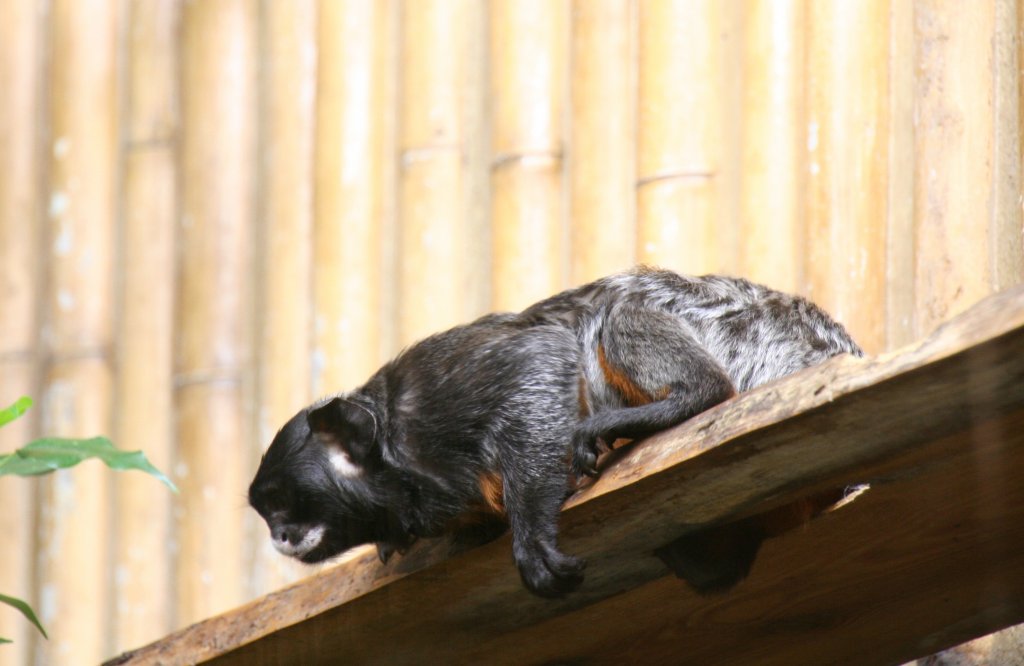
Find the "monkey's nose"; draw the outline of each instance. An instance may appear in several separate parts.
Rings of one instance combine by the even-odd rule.
[[[271,528],[272,539],[281,544],[297,544],[302,538],[303,534],[300,528],[293,526],[282,525]]]
[[[300,558],[319,546],[324,537],[326,527],[322,525],[275,525],[270,528],[272,545],[279,552],[285,555]]]

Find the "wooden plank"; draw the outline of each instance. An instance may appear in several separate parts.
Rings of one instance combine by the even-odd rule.
[[[537,599],[523,590],[510,558],[508,537],[466,552],[452,554],[444,541],[427,542],[386,566],[375,561],[372,548],[357,549],[332,568],[232,612],[195,625],[123,658],[130,664],[211,662],[219,664],[330,663],[342,654],[352,663],[478,662],[499,663],[620,663],[624,660],[664,663],[684,654],[695,663],[899,663],[1024,619],[1024,485],[1015,482],[1024,468],[1024,288],[992,296],[941,329],[931,339],[898,353],[865,360],[843,357],[743,395],[628,449],[594,484],[569,500],[561,518],[564,549],[588,558],[587,580],[579,592],[557,601]],[[764,511],[825,490],[870,482],[863,497],[767,544],[750,577],[731,592],[715,597],[699,597],[671,576],[651,551],[685,532]]]

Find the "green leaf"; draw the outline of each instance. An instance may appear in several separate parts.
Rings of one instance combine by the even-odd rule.
[[[148,473],[167,485],[173,492],[179,492],[172,481],[149,462],[141,451],[128,452],[117,449],[105,436],[88,439],[45,438],[36,440],[10,454],[0,456],[0,476],[10,474],[25,476],[45,474],[60,469],[70,467],[90,458],[98,458],[113,470],[138,470]]]
[[[47,634],[30,606],[25,602],[16,598],[0,594],[0,603],[4,603],[17,609],[41,632],[44,637],[48,638]],[[10,641],[4,638],[5,642],[10,642]]]
[[[27,411],[32,406],[33,402],[29,397],[21,397],[9,407],[0,410],[0,426],[3,426],[19,417]]]
[[[12,643],[12,641],[8,639],[1,637],[0,638],[0,644],[7,644]]]

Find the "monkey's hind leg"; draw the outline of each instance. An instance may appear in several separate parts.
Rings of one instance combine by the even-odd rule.
[[[627,301],[615,305],[607,315],[599,337],[596,354],[605,384],[618,396],[623,407],[601,408],[578,424],[574,432],[572,449],[574,474],[595,476],[599,439],[610,446],[618,438],[637,439],[677,424],[735,395],[736,390],[725,371],[698,341],[686,323],[667,313]]]

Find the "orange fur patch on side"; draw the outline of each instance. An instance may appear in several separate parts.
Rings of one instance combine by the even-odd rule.
[[[608,384],[621,395],[627,404],[632,407],[643,405],[652,402],[654,398],[638,386],[620,370],[612,366],[607,360],[603,346],[598,345],[597,354],[600,367]]]
[[[582,419],[590,415],[590,408],[587,396],[587,386],[585,377],[581,374],[578,379],[579,418]]]
[[[671,386],[664,386],[656,393],[654,397],[655,401],[659,401],[663,400],[667,398],[671,392]]]
[[[505,511],[503,500],[503,482],[499,472],[486,472],[481,474],[478,480],[478,485],[485,504],[490,510],[499,515],[504,515]]]

